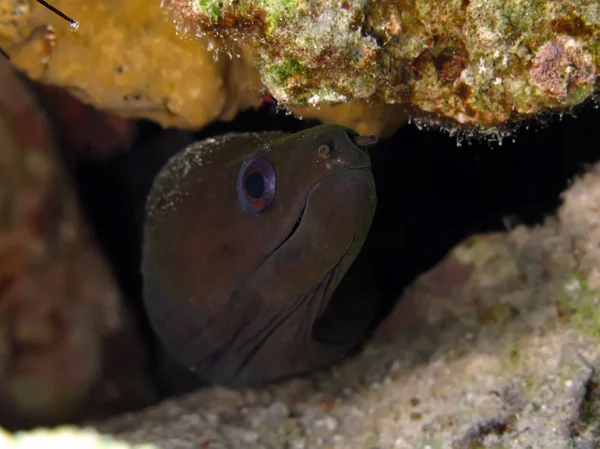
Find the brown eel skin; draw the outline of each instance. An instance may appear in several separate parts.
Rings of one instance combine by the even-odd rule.
[[[143,252],[144,301],[151,325],[167,349],[184,365],[205,381],[232,387],[256,386],[317,369],[338,361],[362,343],[373,320],[373,303],[367,298],[332,298],[339,283],[361,249],[371,225],[376,204],[375,186],[365,145],[375,142],[371,136],[359,136],[352,130],[335,125],[323,125],[293,134],[273,132],[228,134],[194,143],[171,158],[156,177],[146,203]]]

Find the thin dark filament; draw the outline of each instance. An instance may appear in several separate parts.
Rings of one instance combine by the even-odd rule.
[[[69,22],[72,28],[76,29],[79,25],[79,23],[65,14],[61,11],[55,7],[43,0],[36,0],[36,1],[56,14],[60,17]],[[10,60],[10,56],[6,52],[5,50],[0,47],[0,55],[1,55]]]
[[[55,7],[43,0],[36,0],[36,1],[56,14],[65,20],[69,22],[72,27],[76,27],[78,26],[78,22],[74,20]]]

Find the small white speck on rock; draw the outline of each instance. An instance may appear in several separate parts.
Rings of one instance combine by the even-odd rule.
[[[285,403],[279,402],[275,402],[269,406],[267,410],[268,420],[269,425],[274,426],[280,425],[282,423],[289,417],[290,413],[289,409]]]

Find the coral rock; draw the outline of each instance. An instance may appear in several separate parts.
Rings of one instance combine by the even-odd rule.
[[[75,32],[68,23],[33,0],[0,0],[0,45],[10,56],[13,64],[33,79],[66,88],[81,100],[124,117],[143,117],[153,119],[166,126],[199,127],[218,119],[231,120],[239,110],[259,105],[261,85],[252,67],[247,65],[250,58],[232,58],[221,56],[215,61],[216,54],[208,48],[211,40],[191,41],[178,38],[172,24],[156,2],[108,0],[89,2],[81,0],[53,0],[51,4],[77,20],[80,25]]]
[[[121,399],[123,383],[103,377],[105,345],[113,344],[113,353],[120,353],[126,344],[122,338],[117,346],[118,336],[128,332],[116,283],[92,236],[80,217],[77,200],[55,154],[53,133],[46,115],[6,61],[0,58],[0,424],[7,426],[24,426],[47,422],[52,423],[70,417],[92,402],[91,391],[109,387],[117,391],[115,404]],[[140,385],[148,385],[142,374],[142,365],[133,373]],[[135,353],[128,358],[136,361]]]
[[[445,123],[451,126],[462,125],[485,132],[495,131],[500,124],[546,111],[567,109],[592,96],[597,82],[600,57],[600,6],[596,0],[552,0],[548,1],[498,0],[454,0],[441,2],[437,0],[385,1],[343,0],[263,0],[258,2],[225,0],[171,0],[166,2],[184,29],[189,29],[206,36],[217,36],[227,43],[233,40],[251,44],[259,55],[256,64],[263,82],[273,96],[286,105],[316,105],[367,101],[377,104],[401,104],[427,123]]]

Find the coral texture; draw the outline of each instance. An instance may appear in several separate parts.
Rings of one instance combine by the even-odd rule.
[[[52,0],[53,5],[79,21],[79,28],[75,31],[63,20],[32,0],[0,0],[0,45],[10,56],[14,65],[36,80],[66,88],[81,100],[123,117],[150,118],[166,126],[197,128],[216,120],[230,120],[241,110],[259,106],[265,89],[254,66],[253,50],[248,46],[236,46],[223,52],[212,37],[178,38],[171,16],[160,9],[159,1],[147,2],[140,0],[99,0],[91,3],[80,0]],[[349,105],[289,108],[306,118],[315,117],[327,123],[335,123],[351,127],[362,133],[389,133],[407,121],[402,107],[368,102],[359,102]]]
[[[500,0],[453,0],[441,2],[436,0],[384,1],[350,0],[266,0],[258,1],[208,0],[170,0],[165,3],[173,10],[182,29],[219,37],[227,43],[242,41],[257,49],[257,65],[262,81],[273,96],[286,105],[317,105],[367,100],[376,104],[404,104],[418,118],[431,122],[465,125],[491,131],[504,122],[547,111],[568,109],[593,96],[600,64],[600,6],[596,0],[552,0],[548,1]]]
[[[252,67],[247,66],[248,58],[221,57],[215,61],[213,52],[208,49],[209,40],[189,41],[176,36],[172,25],[155,1],[129,0],[102,0],[95,2],[64,0],[52,0],[52,5],[79,21],[79,28],[75,31],[62,19],[33,0],[0,0],[0,44],[10,56],[13,64],[34,79],[66,88],[81,100],[125,117],[144,117],[156,120],[167,126],[198,127],[218,119],[229,120],[240,110],[260,104],[260,83]]]

